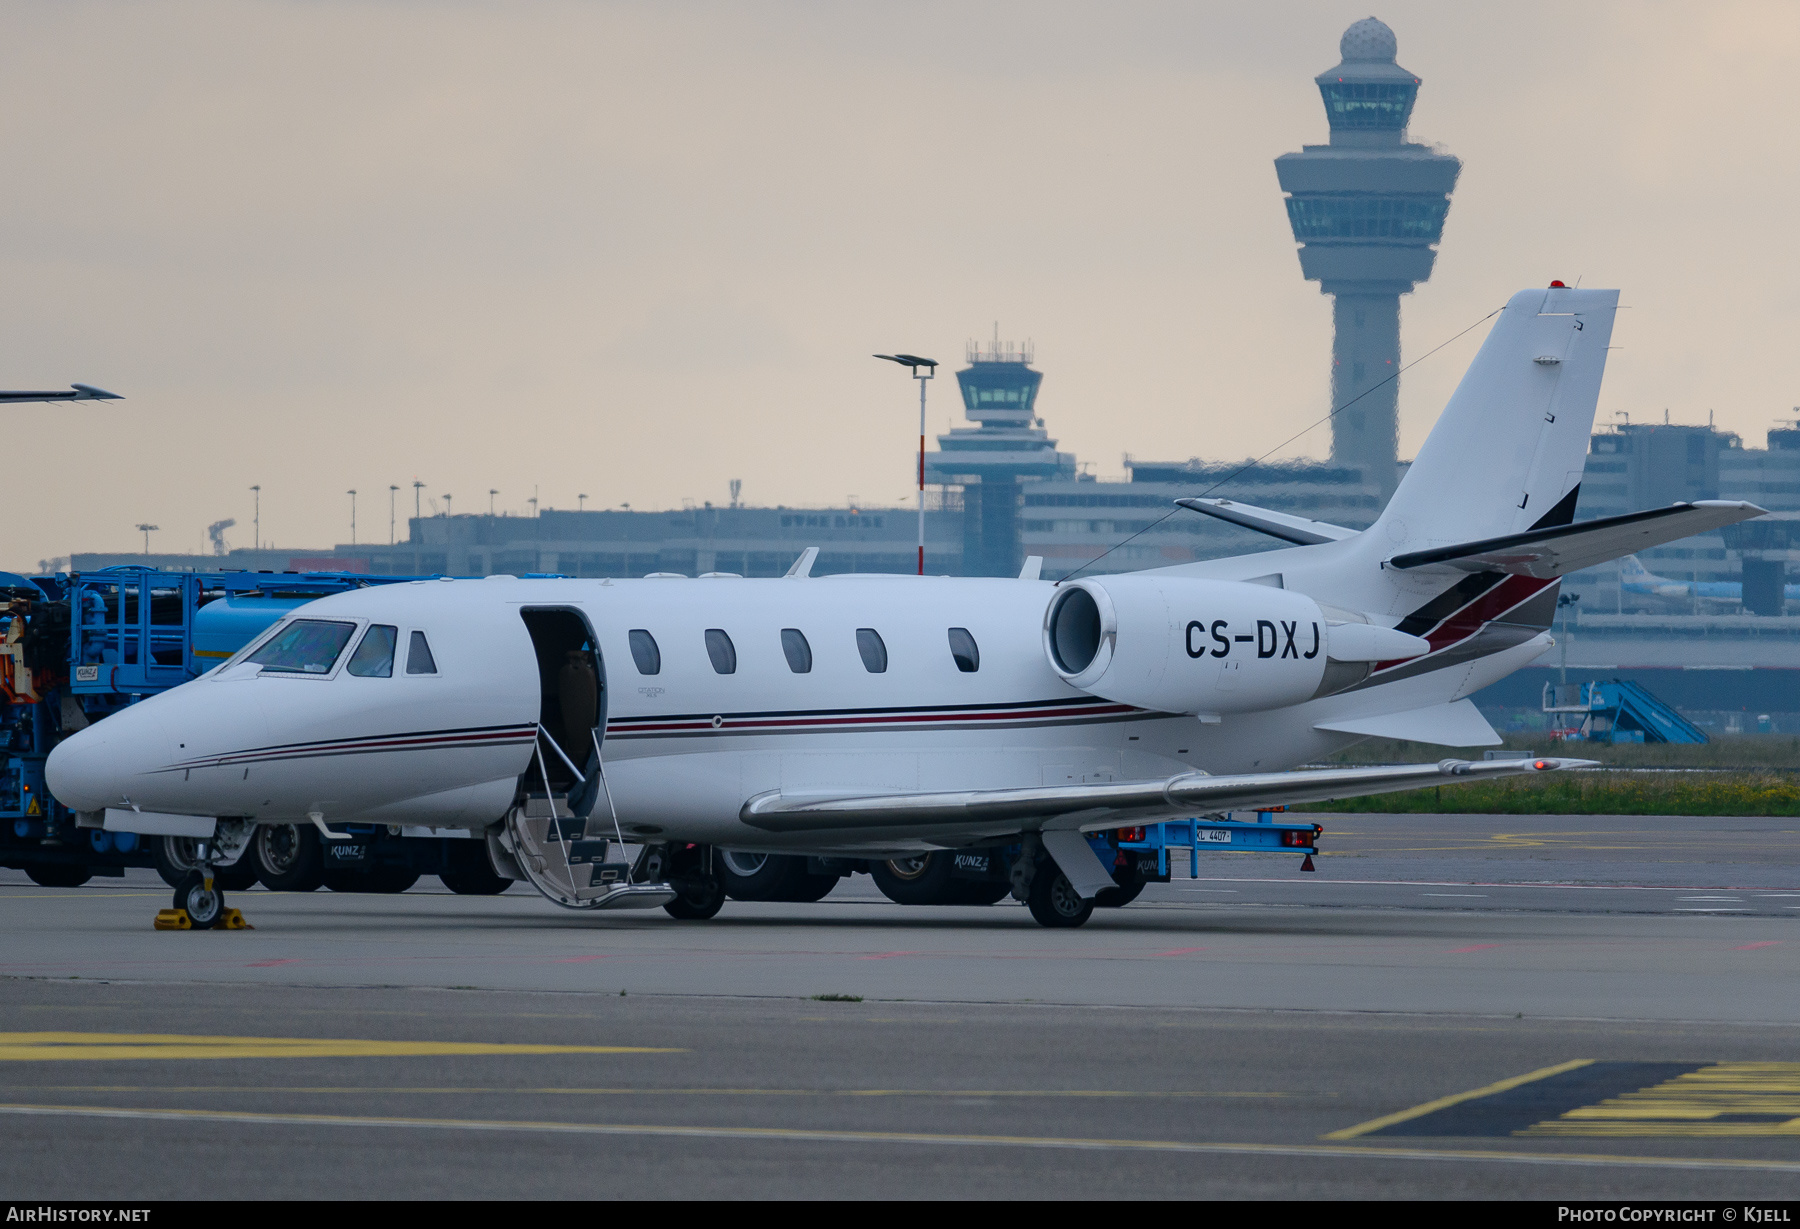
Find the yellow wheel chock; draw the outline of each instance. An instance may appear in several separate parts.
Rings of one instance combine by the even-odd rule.
[[[153,923],[153,928],[157,930],[191,930],[195,929],[186,909],[165,909],[158,912]],[[230,930],[244,930],[255,929],[236,908],[228,908],[223,910],[213,929]]]

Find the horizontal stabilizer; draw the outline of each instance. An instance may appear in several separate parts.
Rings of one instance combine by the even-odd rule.
[[[1282,540],[1301,545],[1313,545],[1354,537],[1359,531],[1328,523],[1261,508],[1224,499],[1202,498],[1183,498],[1173,501],[1178,505],[1193,511],[1267,534]]]
[[[1543,758],[1481,762],[1447,759],[1439,763],[1212,776],[1197,771],[1159,780],[1002,789],[853,796],[786,796],[775,790],[751,798],[739,812],[746,825],[771,833],[821,835],[836,832],[866,840],[892,831],[897,839],[951,844],[975,836],[1064,828],[1089,831],[1217,812],[1261,809],[1434,786],[1481,778],[1524,775],[1593,765],[1594,761]]]
[[[1503,740],[1480,713],[1471,699],[1462,700],[1403,712],[1319,722],[1312,727],[1317,730],[1459,747],[1500,745]]]
[[[1676,504],[1666,507],[1401,554],[1388,560],[1388,566],[1404,570],[1436,565],[1472,572],[1496,571],[1548,580],[1652,547],[1766,514],[1766,510],[1746,502],[1718,500]]]

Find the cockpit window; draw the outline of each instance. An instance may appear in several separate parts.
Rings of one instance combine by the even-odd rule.
[[[261,666],[265,673],[281,672],[322,675],[328,673],[356,629],[355,623],[318,620],[294,620],[283,628],[248,659],[249,663]]]
[[[347,674],[362,677],[391,677],[397,641],[397,627],[385,625],[371,625],[351,657],[347,667]]]
[[[630,650],[638,672],[643,675],[657,675],[660,671],[660,653],[658,645],[650,632],[644,629],[631,629],[628,634]]]
[[[432,675],[438,672],[424,632],[415,630],[411,633],[407,658],[406,673],[410,675]]]

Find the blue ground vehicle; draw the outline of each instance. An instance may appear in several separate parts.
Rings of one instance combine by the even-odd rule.
[[[0,572],[0,865],[22,870],[46,886],[76,886],[95,876],[121,876],[127,867],[155,867],[173,884],[192,866],[188,838],[157,837],[87,828],[45,788],[44,764],[58,739],[142,698],[198,677],[290,610],[315,598],[361,586],[413,579],[339,573],[165,572],[147,568],[124,567],[30,578]],[[423,873],[456,873],[469,857],[445,839],[404,840],[398,831],[353,828],[351,841],[322,841],[312,832],[276,832],[292,849],[288,886],[402,890]],[[247,859],[222,872],[226,887],[247,887],[259,874]],[[469,880],[495,891],[491,869]]]

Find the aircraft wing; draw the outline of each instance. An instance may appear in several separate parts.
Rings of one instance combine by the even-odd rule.
[[[1209,498],[1182,498],[1174,501],[1177,505],[1196,512],[1261,532],[1285,541],[1301,545],[1312,545],[1354,537],[1359,531],[1325,522],[1274,511],[1225,499]]]
[[[20,403],[116,399],[123,399],[121,395],[111,393],[93,386],[82,384],[73,384],[69,390],[28,391],[0,390],[0,403]]]
[[[1200,814],[1291,805],[1481,779],[1527,775],[1595,764],[1588,760],[1539,758],[1489,761],[1444,760],[1437,763],[1213,776],[1195,771],[1160,780],[1003,789],[854,796],[795,796],[772,791],[752,797],[740,811],[745,824],[773,833],[832,833],[840,837],[879,836],[889,829],[928,830],[928,841],[973,834],[1072,829],[1093,831]]]
[[[1402,570],[1438,565],[1469,572],[1495,571],[1549,580],[1648,548],[1767,514],[1766,510],[1748,502],[1711,500],[1687,503],[1396,555],[1386,565]]]

